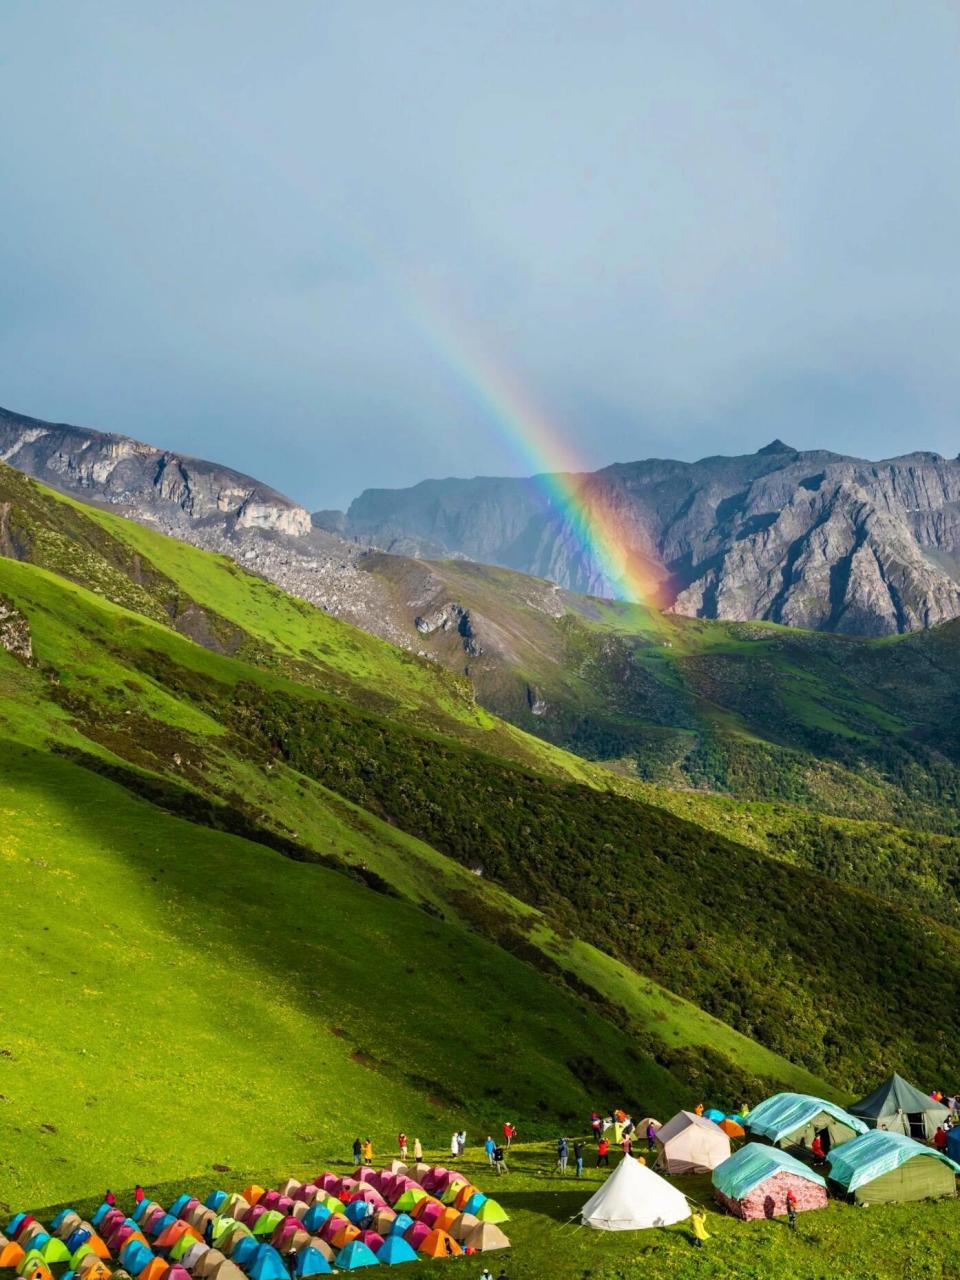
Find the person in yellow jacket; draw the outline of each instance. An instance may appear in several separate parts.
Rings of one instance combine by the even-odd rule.
[[[372,1143],[369,1138],[364,1141],[362,1151],[363,1159],[363,1163],[368,1166],[373,1164],[374,1154]]]
[[[695,1209],[691,1215],[691,1223],[694,1235],[693,1243],[697,1247],[703,1247],[703,1242],[711,1237],[706,1229],[705,1214],[703,1210],[699,1209]]]

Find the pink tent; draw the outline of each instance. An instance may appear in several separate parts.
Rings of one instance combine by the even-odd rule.
[[[268,1210],[276,1209],[280,1200],[280,1193],[273,1189],[265,1191],[258,1202],[259,1205]]]
[[[735,1200],[714,1188],[714,1198],[733,1215],[744,1220],[752,1220],[787,1215],[786,1195],[790,1189],[795,1193],[797,1210],[802,1211],[825,1208],[828,1202],[827,1189],[809,1180],[785,1170],[773,1174],[755,1187],[740,1200]]]
[[[281,1195],[275,1207],[280,1212],[289,1215],[293,1207],[294,1201],[290,1196]]]
[[[376,1172],[372,1167],[366,1166],[362,1166],[355,1171],[355,1178],[360,1182],[372,1182],[377,1176]]]
[[[423,1241],[431,1232],[431,1228],[425,1223],[418,1221],[413,1222],[404,1234],[404,1239],[416,1250],[419,1248]]]
[[[247,1226],[252,1228],[257,1221],[267,1210],[261,1203],[259,1203],[250,1207],[243,1215],[241,1221]]]
[[[445,1211],[445,1207],[439,1203],[429,1202],[418,1216],[417,1220],[426,1224],[432,1228],[438,1219]]]
[[[342,1214],[338,1213],[334,1213],[323,1225],[318,1233],[322,1239],[329,1243],[342,1227],[349,1224],[349,1220]]]
[[[363,1243],[375,1253],[381,1248],[384,1242],[384,1237],[372,1229],[361,1231],[360,1238]]]
[[[193,1197],[187,1201],[178,1214],[177,1217],[182,1220],[189,1220],[189,1214],[200,1205],[199,1199]]]
[[[340,1178],[336,1175],[329,1172],[324,1172],[319,1178],[314,1180],[317,1186],[326,1191],[330,1191],[339,1186]]]

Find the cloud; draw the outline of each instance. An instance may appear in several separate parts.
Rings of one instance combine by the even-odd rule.
[[[13,1],[0,14],[0,119],[0,161],[6,180],[0,264],[0,401],[29,413],[88,422],[226,460],[318,505],[342,504],[364,485],[407,484],[427,475],[521,468],[412,318],[406,281],[437,277],[593,465],[666,451],[684,457],[754,447],[780,433],[799,446],[835,444],[867,454],[925,446],[956,454],[960,176],[951,150],[958,131],[958,16],[948,4],[728,4],[516,3],[287,3],[280,22],[261,5],[171,3],[155,11],[119,4],[37,6]]]

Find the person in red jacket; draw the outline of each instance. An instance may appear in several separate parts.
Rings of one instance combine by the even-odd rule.
[[[597,1165],[598,1169],[602,1165],[609,1167],[609,1140],[605,1137],[601,1137],[598,1146]]]
[[[820,1135],[816,1134],[811,1145],[811,1151],[814,1158],[814,1165],[823,1164],[826,1158],[826,1155]]]
[[[941,1152],[945,1150],[947,1143],[947,1135],[942,1125],[937,1128],[933,1139],[933,1143],[936,1149]]]
[[[510,1121],[503,1124],[503,1134],[506,1146],[509,1150],[513,1138],[516,1134],[516,1130]]]

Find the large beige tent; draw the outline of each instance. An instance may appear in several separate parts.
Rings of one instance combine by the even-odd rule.
[[[656,1166],[670,1174],[680,1174],[711,1171],[731,1155],[730,1138],[714,1121],[691,1112],[681,1111],[663,1126],[656,1134],[658,1152]]]
[[[635,1230],[669,1225],[689,1218],[690,1212],[685,1196],[651,1169],[626,1155],[595,1194],[583,1207],[580,1214],[584,1225],[600,1230]]]

